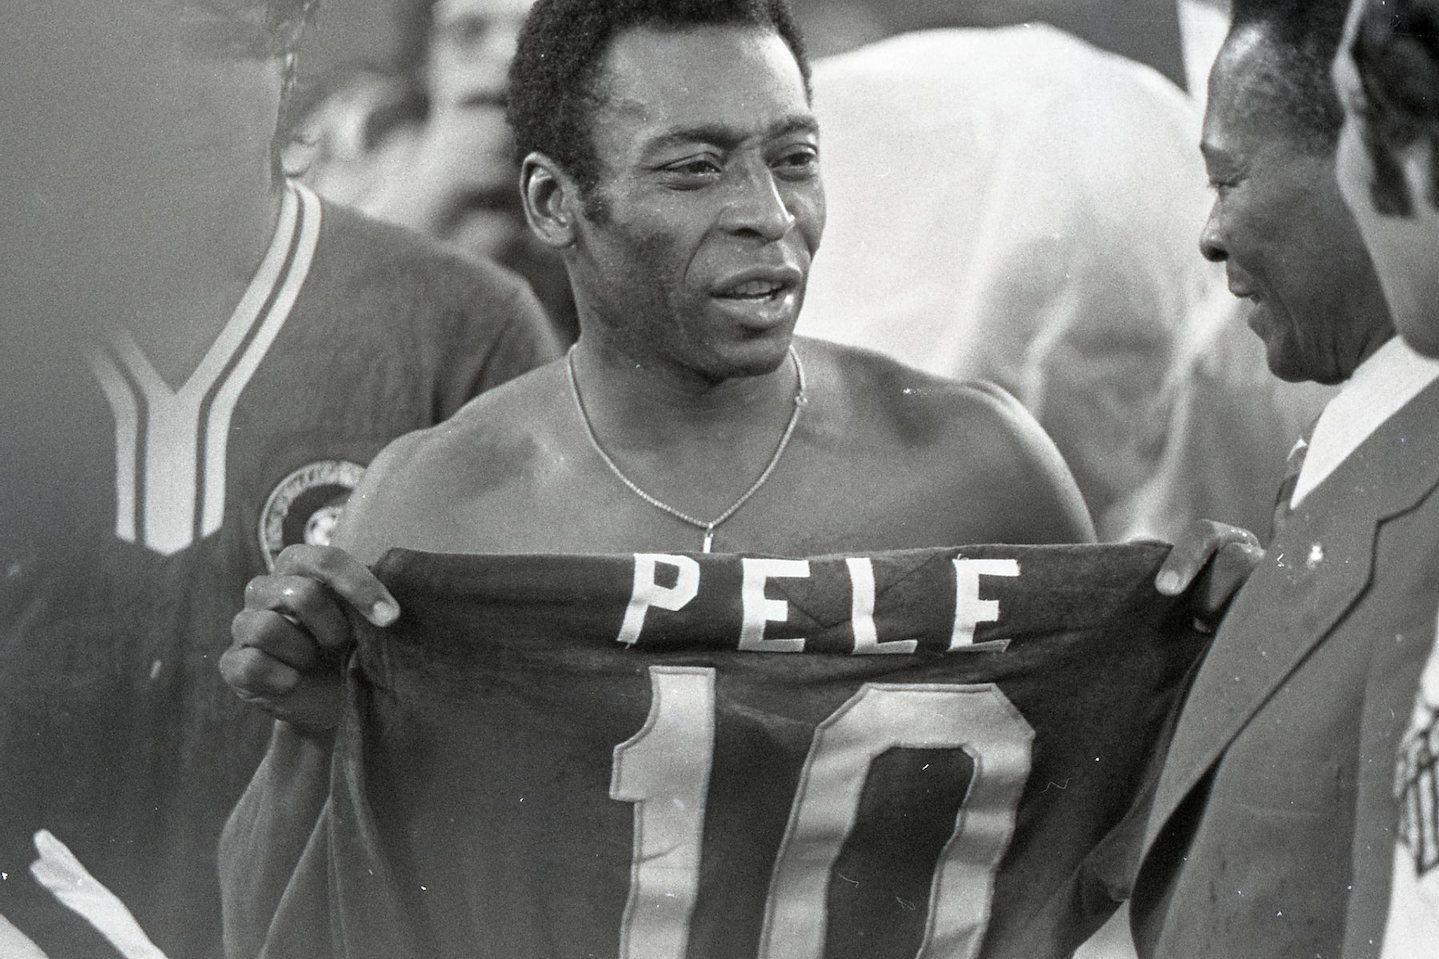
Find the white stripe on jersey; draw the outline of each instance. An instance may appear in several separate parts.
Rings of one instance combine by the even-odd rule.
[[[86,921],[98,932],[126,959],[166,959],[165,955],[151,941],[122,901],[111,891],[93,877],[69,848],[46,829],[35,833],[34,840],[39,857],[29,868],[33,877],[64,905]]]
[[[231,418],[243,390],[255,372],[286,321],[307,276],[318,238],[321,214],[319,199],[307,188],[297,185],[294,192],[302,209],[292,259],[280,283],[275,286],[259,332],[214,395],[206,431],[205,472],[207,491],[203,507],[202,537],[218,530],[223,520],[225,498],[226,450]]]
[[[94,352],[90,364],[114,413],[116,428],[116,536],[169,555],[218,530],[223,521],[226,490],[226,455],[231,419],[241,394],[281,330],[306,279],[318,238],[321,215],[319,199],[304,186],[292,185],[285,191],[276,231],[264,259],[229,320],[188,380],[173,392],[128,333],[116,334],[108,349]]]
[[[133,395],[118,370],[102,353],[90,356],[90,364],[111,407],[115,419],[116,537],[131,543],[137,541],[135,487],[137,463],[136,449],[139,433],[140,413]]]
[[[27,936],[0,914],[0,954],[10,959],[48,959],[47,955]]]

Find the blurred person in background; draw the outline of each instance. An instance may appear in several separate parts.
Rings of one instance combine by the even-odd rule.
[[[6,166],[24,187],[6,199],[5,248],[27,285],[6,296],[6,339],[33,340],[6,391],[0,555],[0,954],[75,959],[166,953],[178,959],[220,954],[215,845],[220,827],[262,752],[270,729],[223,691],[214,666],[242,585],[291,542],[323,543],[369,459],[393,437],[438,422],[475,394],[556,355],[539,305],[521,281],[494,267],[469,263],[416,236],[328,204],[280,174],[277,146],[299,42],[313,11],[313,0],[135,0],[116,9],[66,1],[6,18],[4,61],[20,75],[5,90],[34,128],[7,148]]]
[[[507,76],[519,28],[532,0],[437,0],[400,6],[409,36],[406,56],[414,61],[412,74],[398,74],[364,66],[346,67],[313,90],[286,163],[321,194],[381,219],[433,236],[470,255],[494,259],[528,279],[552,319],[558,338],[570,343],[578,333],[573,301],[560,259],[535,241],[525,225],[517,187],[518,169],[504,112]]]
[[[1211,517],[1255,532],[1266,543],[1273,535],[1276,490],[1284,479],[1296,438],[1311,425],[1338,388],[1315,382],[1288,382],[1275,378],[1266,365],[1263,345],[1249,331],[1243,306],[1221,290],[1197,305],[1177,334],[1174,360],[1161,389],[1152,418],[1141,430],[1140,456],[1152,459],[1151,474],[1140,487],[1112,506],[1100,525],[1116,539],[1150,538],[1172,540],[1197,518]]]
[[[1098,516],[1149,477],[1155,455],[1140,444],[1143,425],[1159,393],[1180,326],[1217,283],[1216,272],[1193,255],[1193,238],[1203,215],[1202,171],[1192,149],[1198,134],[1198,111],[1179,89],[1154,71],[1045,24],[912,32],[815,64],[815,107],[825,132],[824,164],[832,211],[824,255],[817,259],[801,332],[886,353],[931,373],[996,381],[1014,393],[1042,423],[1069,461],[1092,512]]]
[[[1177,85],[1185,82],[1179,11],[1175,0],[1065,0],[1059,4],[1051,0],[910,0],[902,4],[875,4],[888,33],[961,27],[992,28],[1028,23],[1044,23],[1079,38],[1096,47],[1149,66]]]
[[[1439,4],[1431,0],[1356,0],[1334,68],[1335,83],[1347,116],[1336,160],[1339,183],[1370,250],[1399,334],[1414,351],[1439,358],[1439,128]],[[1439,653],[1431,643],[1406,644],[1400,657],[1380,661],[1388,669],[1370,684],[1382,707],[1374,711],[1380,722],[1365,739],[1381,767],[1395,760],[1393,783],[1378,782],[1360,810],[1355,883],[1390,892],[1386,915],[1383,895],[1367,897],[1368,910],[1353,917],[1345,957],[1373,955],[1382,938],[1382,959],[1415,959],[1432,956],[1439,939]],[[1414,558],[1436,570],[1435,555]],[[1389,753],[1398,732],[1397,757]]]

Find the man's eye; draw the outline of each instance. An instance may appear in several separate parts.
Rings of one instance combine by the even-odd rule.
[[[819,158],[817,152],[811,149],[803,149],[789,152],[782,155],[776,163],[776,168],[782,172],[790,175],[805,176],[811,175],[817,171]]]
[[[665,166],[659,169],[660,182],[671,190],[695,190],[702,189],[718,182],[724,174],[721,166],[714,159],[706,157],[698,157],[679,161]]]
[[[706,158],[695,158],[669,165],[664,168],[664,172],[687,178],[707,178],[720,175],[721,169],[713,160]]]

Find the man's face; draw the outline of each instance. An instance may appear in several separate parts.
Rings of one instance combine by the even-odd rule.
[[[174,166],[240,156],[269,155],[269,146],[276,129],[283,72],[280,56],[253,49],[264,4],[204,4],[173,0],[133,0],[107,26],[107,55],[92,67],[96,94],[120,129],[107,129],[106,134],[136,140],[143,136],[152,141],[154,153],[174,156]]]
[[[1225,264],[1231,293],[1250,302],[1248,324],[1265,342],[1269,367],[1279,378],[1333,383],[1345,380],[1359,363],[1393,333],[1369,256],[1337,189],[1332,156],[1301,141],[1286,125],[1270,78],[1284,66],[1262,31],[1242,31],[1226,41],[1212,72],[1201,147],[1215,199],[1200,241],[1205,257]]]
[[[776,32],[750,27],[707,27],[677,31],[630,29],[614,39],[602,67],[592,135],[602,170],[590,211],[581,217],[569,264],[583,316],[600,327],[595,332],[637,358],[657,358],[713,381],[771,371],[783,361],[801,306],[811,260],[819,244],[826,213],[818,165],[817,130],[795,58]]]
[[[518,36],[532,0],[438,0],[433,9],[428,69],[429,93],[437,109],[473,106],[499,106],[502,102],[506,87],[508,69],[514,54]]]
[[[68,0],[37,5],[29,42],[38,49],[21,85],[5,85],[17,98],[17,115],[27,117],[25,143],[6,145],[16,177],[27,186],[16,199],[20,221],[34,224],[36,249],[59,250],[56,270],[66,282],[114,291],[133,284],[132,276],[153,274],[186,230],[194,230],[197,209],[218,210],[226,198],[218,182],[237,192],[269,181],[271,139],[278,115],[282,70],[279,59],[230,53],[234,26],[208,8],[193,8],[166,0],[130,0],[116,6]]]
[[[488,256],[496,256],[525,229],[518,205],[513,140],[504,109],[508,70],[515,51],[517,39],[532,0],[439,0],[433,9],[428,74],[429,93],[434,108],[428,121],[426,146],[434,173],[459,199],[442,233],[448,241]]]
[[[1333,73],[1336,90],[1346,113],[1336,158],[1336,170],[1340,189],[1370,252],[1397,330],[1413,348],[1429,356],[1439,356],[1439,273],[1433,262],[1439,248],[1439,214],[1429,197],[1426,172],[1432,155],[1425,145],[1418,143],[1396,157],[1405,173],[1414,210],[1410,216],[1386,215],[1377,210],[1371,188],[1376,179],[1374,166],[1365,142],[1368,124],[1368,106],[1351,53],[1354,32],[1364,3],[1354,4]]]
[[[68,87],[53,108],[64,116],[56,130],[75,147],[58,154],[57,174],[99,192],[126,192],[127,200],[158,211],[183,200],[214,202],[215,181],[228,178],[249,188],[255,178],[268,176],[281,96],[283,69],[281,59],[244,49],[244,38],[254,36],[255,26],[238,11],[175,0],[131,0],[115,13],[76,27],[75,51],[93,50],[79,83],[57,79]]]

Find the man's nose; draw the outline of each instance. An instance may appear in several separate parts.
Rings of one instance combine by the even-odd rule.
[[[759,169],[745,171],[738,176],[733,187],[733,193],[725,207],[721,222],[722,227],[732,233],[757,236],[769,242],[775,242],[787,235],[797,222],[788,206],[783,192],[773,173],[767,165]]]
[[[1217,209],[1212,209],[1201,232],[1199,240],[1199,248],[1202,255],[1205,259],[1215,263],[1221,263],[1227,260],[1229,256],[1223,233],[1221,228],[1220,219]]]

